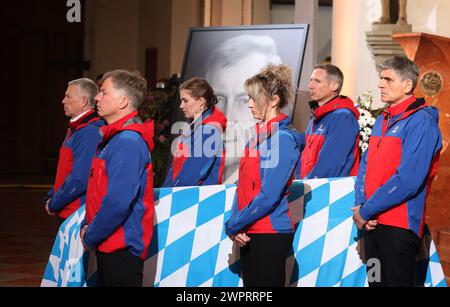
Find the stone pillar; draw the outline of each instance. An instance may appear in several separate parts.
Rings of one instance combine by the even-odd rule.
[[[270,0],[247,0],[252,2],[252,24],[255,25],[259,25],[270,24],[271,22],[270,18],[271,12],[271,5]]]
[[[201,0],[173,0],[172,3],[171,26],[171,53],[170,74],[176,74],[181,72],[184,56],[188,32],[191,27],[200,27],[202,18],[201,13]]]
[[[318,52],[317,47],[317,30],[319,2],[318,0],[296,0],[295,5],[295,22],[301,24],[309,24],[310,26],[306,49],[297,97],[293,118],[293,123],[297,130],[301,131],[305,131],[310,118],[310,111],[308,103],[310,99],[310,96],[307,88],[309,83],[310,77],[314,67],[317,63]]]
[[[205,0],[204,5],[204,26],[238,26],[243,25],[266,24],[270,24],[270,0]]]
[[[392,38],[393,35],[401,33],[408,33],[412,32],[412,25],[381,24],[372,24],[372,31],[366,32],[367,42],[374,57],[376,65],[380,65],[385,61],[397,55],[404,55],[403,49],[398,42],[394,41]]]

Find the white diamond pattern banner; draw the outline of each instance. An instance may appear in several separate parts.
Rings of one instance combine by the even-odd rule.
[[[240,276],[239,250],[224,233],[224,223],[229,217],[236,189],[234,185],[221,186],[163,189],[155,189],[155,211],[154,236],[150,247],[149,258],[145,264],[144,285],[158,287],[239,287],[243,285]],[[297,226],[292,249],[287,262],[287,285],[294,287],[367,287],[366,270],[361,245],[361,234],[353,223],[351,207],[354,203],[354,178],[344,178],[342,179],[325,179],[294,182],[290,190],[289,206]],[[61,226],[57,235],[41,285],[47,287],[74,287],[95,286],[95,254],[84,253],[79,238],[80,225],[85,215],[83,206]],[[436,249],[428,232],[423,241],[422,250],[417,262],[417,285],[432,287],[446,287],[446,282]]]

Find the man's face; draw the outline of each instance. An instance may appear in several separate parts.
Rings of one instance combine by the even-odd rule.
[[[96,97],[98,113],[100,116],[107,120],[107,119],[115,116],[119,112],[121,108],[121,104],[124,98],[124,94],[123,90],[116,89],[113,84],[111,78],[108,78],[102,85],[100,92]]]
[[[399,77],[395,71],[391,69],[381,71],[380,78],[379,86],[381,93],[381,101],[389,104],[394,105],[402,102],[407,98],[408,94],[411,90],[410,81],[404,81]]]
[[[87,104],[87,98],[80,95],[77,85],[71,85],[67,88],[64,99],[63,98],[62,103],[64,107],[65,116],[66,116],[70,118],[74,118],[83,113],[84,109]]]
[[[219,100],[218,106],[226,116],[229,122],[246,123],[254,124],[256,123],[251,113],[248,108],[248,97],[244,89],[244,84],[247,79],[252,77],[268,64],[267,57],[259,53],[252,53],[232,65],[213,72],[208,73],[209,78]]]
[[[209,71],[207,76],[219,100],[217,106],[226,116],[229,124],[225,134],[225,143],[227,154],[225,173],[225,179],[232,178],[229,176],[234,176],[238,168],[240,159],[245,146],[245,128],[253,126],[257,123],[248,107],[249,98],[244,89],[244,84],[247,79],[255,75],[269,63],[265,55],[258,53],[251,53],[241,60],[236,62],[229,66],[216,71]]]
[[[308,86],[312,100],[317,102],[320,104],[326,103],[335,97],[337,93],[335,91],[337,88],[337,84],[334,82],[329,82],[327,76],[327,72],[323,69],[315,69],[311,76],[310,82]]]

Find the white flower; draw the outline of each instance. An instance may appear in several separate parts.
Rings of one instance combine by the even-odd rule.
[[[370,138],[370,135],[365,134],[367,133],[362,133],[361,135],[364,142],[368,142]]]
[[[367,110],[370,110],[373,102],[373,96],[371,92],[371,90],[360,95],[357,100],[358,102],[361,107]]]
[[[370,135],[372,134],[372,129],[368,127],[364,128],[364,130],[365,134]]]
[[[369,145],[367,143],[363,143],[361,147],[361,149],[363,153],[368,149]]]
[[[372,118],[372,115],[369,111],[363,110],[363,116],[368,118]]]

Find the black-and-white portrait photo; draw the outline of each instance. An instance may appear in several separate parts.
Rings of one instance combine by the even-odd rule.
[[[293,82],[297,86],[300,79],[301,71],[308,31],[308,25],[278,25],[276,26],[226,27],[214,28],[192,28],[189,34],[182,75],[182,80],[187,80],[193,77],[201,77],[206,79],[214,89],[219,101],[217,107],[226,115],[228,122],[228,127],[225,134],[226,158],[224,181],[228,183],[234,183],[238,178],[239,161],[245,146],[245,131],[256,123],[248,107],[248,97],[244,90],[244,84],[246,80],[256,74],[268,64],[286,64],[294,71]],[[295,104],[294,98],[283,111],[289,116],[292,116]],[[182,121],[183,115],[179,114],[178,119]]]

